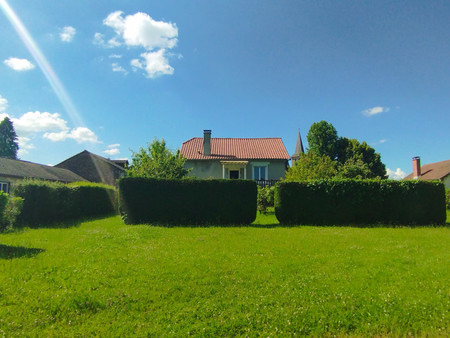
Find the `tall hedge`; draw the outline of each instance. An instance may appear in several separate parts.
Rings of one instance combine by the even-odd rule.
[[[0,191],[0,231],[4,230],[5,224],[4,220],[5,216],[5,211],[8,200],[8,195],[6,194],[2,191]]]
[[[119,207],[125,223],[130,224],[146,223],[151,224],[202,225],[248,224],[254,221],[256,214],[256,205],[257,189],[255,181],[245,180],[209,180],[175,179],[129,178],[121,178],[119,182]]]
[[[378,180],[317,180],[301,182],[282,182],[277,185],[275,193],[275,213],[281,224],[311,224],[320,225],[383,224],[416,225],[445,224],[446,217],[445,206],[445,189],[442,182]]]
[[[14,195],[23,198],[23,204],[22,211],[18,218],[18,223],[23,225],[34,226],[50,223],[113,214],[117,212],[117,194],[114,188],[106,185],[96,184],[67,185],[59,183],[31,180],[33,181],[25,181],[16,186],[13,191]]]

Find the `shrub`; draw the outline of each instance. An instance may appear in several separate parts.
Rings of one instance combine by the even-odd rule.
[[[4,220],[5,216],[5,212],[6,206],[8,202],[8,195],[6,194],[2,191],[0,191],[0,231],[2,231],[5,229],[6,225],[5,221]]]
[[[101,216],[115,213],[117,210],[117,201],[116,192],[114,188],[110,186],[98,184],[76,184],[66,185],[61,183],[33,180],[29,180],[21,183],[14,188],[13,195],[23,198],[23,208],[18,218],[19,223],[23,225],[35,226],[43,224],[83,218],[88,217]]]
[[[262,187],[258,186],[257,204],[257,208],[259,212],[266,213],[268,207],[273,207],[274,205],[274,194],[275,188],[274,186],[270,187]]]
[[[315,180],[303,182],[282,182],[277,184],[275,195],[275,213],[281,224],[306,224],[329,225],[352,224],[373,224],[377,223],[390,224],[420,225],[435,224],[445,224],[445,210],[444,187],[441,182],[407,181],[354,180]]]
[[[256,216],[256,202],[257,190],[255,181],[245,180],[198,180],[138,178],[121,178],[119,182],[119,201],[120,211],[126,224],[148,223],[186,225],[204,225],[247,224],[253,222]]]

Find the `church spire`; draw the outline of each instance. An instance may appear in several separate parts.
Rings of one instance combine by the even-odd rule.
[[[299,159],[300,158],[300,154],[303,154],[304,152],[304,148],[302,142],[300,131],[299,129],[297,139],[295,151],[291,158],[293,162],[293,163]]]

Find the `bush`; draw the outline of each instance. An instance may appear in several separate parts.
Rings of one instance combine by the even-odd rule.
[[[117,195],[115,189],[110,186],[99,184],[74,184],[66,185],[61,183],[33,180],[22,182],[14,188],[13,195],[23,198],[23,208],[18,218],[18,222],[23,225],[35,226],[50,223],[113,214],[117,212]]]
[[[5,217],[5,212],[6,206],[8,202],[8,195],[6,194],[2,191],[0,191],[0,231],[3,231],[6,227],[6,223],[4,219]]]
[[[282,182],[277,184],[275,195],[275,213],[281,224],[305,224],[328,225],[374,224],[378,223],[387,224],[421,225],[434,224],[445,224],[446,215],[445,210],[444,185],[439,182],[375,180],[317,180],[302,182]]]
[[[255,181],[245,180],[205,180],[173,179],[131,178],[121,178],[119,182],[119,207],[125,223],[129,224],[148,223],[186,225],[205,225],[248,224],[254,221],[256,214],[256,202],[257,190]]]
[[[446,208],[449,209],[450,209],[450,189],[446,189]]]
[[[274,205],[274,194],[275,188],[274,186],[270,187],[262,187],[258,186],[257,205],[257,210],[262,213],[266,213],[268,207],[273,207]]]

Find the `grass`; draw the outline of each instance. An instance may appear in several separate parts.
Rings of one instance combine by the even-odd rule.
[[[20,232],[0,235],[0,336],[72,336],[76,335],[127,336],[208,335],[212,336],[257,335],[382,335],[449,336],[450,329],[450,228],[422,228],[278,227],[272,214],[259,216],[253,227],[166,228],[143,225],[125,226],[118,217],[87,222],[67,228],[26,229]]]

